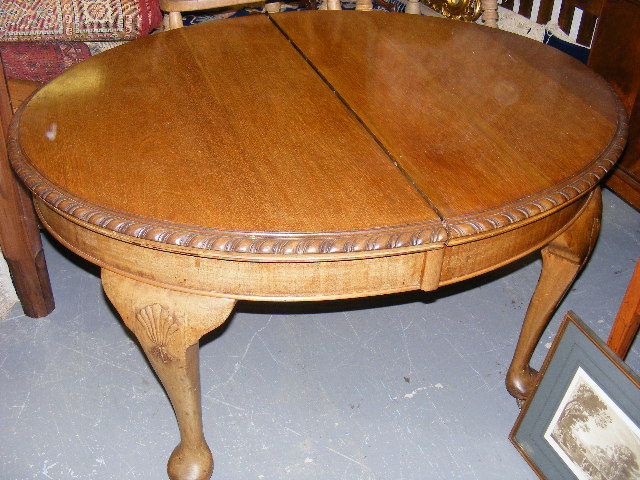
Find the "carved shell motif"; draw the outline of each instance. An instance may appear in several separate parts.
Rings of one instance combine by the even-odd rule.
[[[151,350],[151,353],[160,359],[163,363],[171,362],[174,358],[167,352],[167,346],[172,336],[178,331],[179,327],[175,317],[169,310],[158,304],[153,304],[145,307],[136,314],[136,319],[144,329],[148,337],[155,345]]]

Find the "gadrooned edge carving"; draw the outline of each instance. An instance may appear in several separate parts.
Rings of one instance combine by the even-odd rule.
[[[153,304],[145,307],[136,313],[136,318],[138,322],[144,329],[146,334],[151,341],[155,345],[152,349],[152,353],[164,363],[170,362],[174,359],[167,351],[167,346],[169,342],[179,329],[179,325],[174,316],[168,309],[159,304]]]
[[[500,208],[468,216],[368,231],[339,232],[326,234],[304,234],[233,232],[209,229],[197,230],[193,227],[158,223],[148,219],[133,219],[81,201],[66,193],[52,181],[37,173],[29,164],[19,145],[18,126],[22,108],[15,114],[11,125],[8,146],[10,161],[18,176],[33,193],[54,208],[65,214],[101,228],[131,237],[170,245],[237,254],[295,255],[334,254],[398,249],[446,242],[451,239],[481,234],[508,226],[544,213],[578,197],[595,186],[615,163],[624,148],[628,127],[626,111],[618,97],[614,92],[618,111],[618,125],[609,144],[594,161],[561,185],[557,185],[545,192]]]
[[[541,193],[505,207],[491,211],[486,211],[475,215],[449,219],[446,223],[450,239],[482,234],[497,229],[543,214],[574,199],[595,187],[606,174],[615,164],[625,147],[628,129],[628,123],[626,111],[618,96],[614,93],[617,102],[618,124],[609,144],[591,164],[571,177],[561,184]]]
[[[303,255],[365,252],[412,247],[445,242],[447,237],[445,227],[439,220],[417,224],[371,230],[322,234],[303,234],[238,232],[207,229],[197,230],[196,227],[157,223],[153,220],[129,218],[79,200],[66,193],[52,181],[36,172],[29,164],[19,145],[18,126],[21,109],[16,114],[10,128],[9,151],[10,160],[14,170],[27,187],[35,195],[60,212],[101,228],[135,238],[171,245],[223,252],[242,254]]]

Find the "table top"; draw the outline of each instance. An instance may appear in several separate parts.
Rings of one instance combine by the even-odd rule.
[[[73,67],[35,94],[14,119],[10,143],[12,165],[33,193],[69,218],[121,236],[158,242],[165,248],[187,247],[219,254],[305,255],[358,252],[396,253],[440,243],[462,241],[494,233],[553,211],[592,189],[617,159],[625,139],[626,117],[618,99],[604,80],[566,55],[529,39],[481,26],[436,18],[376,12],[293,12],[269,16],[258,15],[210,23],[162,33],[112,49]]]

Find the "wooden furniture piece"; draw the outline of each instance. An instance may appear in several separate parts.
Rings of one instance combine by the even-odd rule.
[[[613,325],[607,343],[618,356],[624,360],[640,327],[640,258],[637,263],[633,274]]]
[[[588,65],[611,82],[624,103],[630,118],[628,143],[620,162],[607,182],[608,186],[637,209],[640,209],[640,67],[640,6],[640,0],[605,0],[591,50]]]
[[[591,70],[551,48],[511,34],[467,23],[431,17],[369,12],[304,12],[258,15],[170,31],[119,47],[73,67],[41,90],[15,115],[10,140],[12,165],[33,194],[40,220],[63,245],[101,267],[104,291],[139,341],[172,401],[182,437],[168,464],[171,479],[205,479],[211,474],[212,458],[202,432],[197,345],[201,336],[224,322],[237,300],[297,301],[338,299],[416,290],[428,291],[490,271],[542,248],[543,268],[506,378],[509,392],[526,399],[537,377],[528,361],[556,305],[586,261],[599,232],[601,205],[598,183],[619,156],[626,136],[626,114],[612,88]],[[147,112],[163,112],[150,133]]]
[[[576,31],[575,41],[582,46],[591,47],[587,64],[605,78],[610,81],[621,98],[630,118],[627,148],[605,184],[637,209],[640,209],[640,72],[638,66],[640,62],[640,0],[540,0],[534,9],[535,0],[525,0],[518,2],[507,0],[500,5],[545,26],[550,21],[557,21],[560,28],[568,35],[572,29]],[[485,18],[490,11],[485,4],[483,17],[488,25],[495,25],[493,20]],[[572,25],[578,20],[576,7],[582,11],[576,26]]]
[[[13,114],[2,63],[0,61],[0,123],[2,136],[0,140],[0,245],[9,269],[18,298],[26,315],[35,318],[46,316],[54,309],[54,302],[38,227],[29,193],[17,179],[8,162],[7,143],[9,123]]]
[[[166,13],[165,18],[165,28],[170,29],[181,28],[183,25],[182,13],[202,10],[237,6],[255,3],[250,0],[159,0],[160,9]],[[267,0],[265,3],[265,9],[271,13],[275,13],[279,11],[281,6],[281,1],[275,1]],[[328,0],[329,4],[328,8],[333,10],[340,9],[340,5],[339,0]],[[371,0],[364,1],[371,5]],[[366,9],[361,6],[358,9]]]
[[[172,29],[183,27],[182,13],[186,12],[243,5],[253,3],[249,0],[159,0],[161,10],[167,12],[165,22],[166,28]],[[474,20],[480,16],[481,10],[481,0],[462,0],[454,5],[443,0],[434,0],[428,5],[448,17],[459,19]],[[323,10],[342,10],[341,0],[323,0],[318,9]],[[420,14],[420,0],[407,0],[405,12],[411,14]],[[265,0],[265,10],[270,13],[276,13],[280,11],[281,1]],[[369,11],[373,9],[372,0],[357,0],[355,9],[359,11]],[[306,0],[305,3],[309,9],[315,9],[316,0]]]

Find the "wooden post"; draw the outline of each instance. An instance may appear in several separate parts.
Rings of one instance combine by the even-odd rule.
[[[35,318],[46,316],[54,309],[55,305],[41,242],[40,233],[33,207],[31,196],[17,179],[9,164],[7,149],[8,128],[12,113],[8,89],[1,62],[0,63],[0,121],[2,138],[0,144],[0,244],[9,268],[15,289],[25,314]]]

